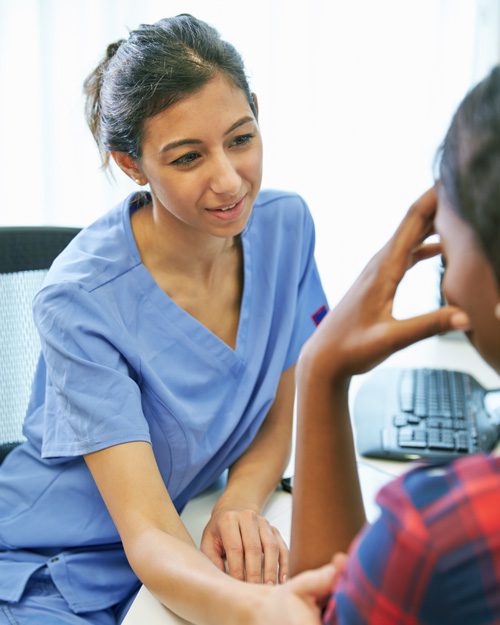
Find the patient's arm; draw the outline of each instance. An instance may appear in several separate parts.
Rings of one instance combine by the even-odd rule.
[[[417,262],[441,252],[439,244],[424,245],[423,241],[432,233],[436,202],[435,191],[431,188],[413,205],[391,239],[370,262],[339,304],[328,314],[302,351],[297,368],[297,436],[291,544],[291,574],[328,562],[334,552],[347,550],[348,546],[365,521],[348,406],[348,389],[352,375],[365,372],[380,363],[393,352],[421,339],[452,328],[465,329],[469,322],[462,311],[449,306],[407,320],[396,320],[391,316],[396,289],[407,269]]]
[[[348,379],[340,380],[333,383],[316,368],[316,361],[304,355],[298,370],[299,379],[297,405],[298,418],[297,429],[297,442],[294,483],[291,546],[291,567],[292,575],[309,568],[314,568],[328,562],[335,551],[346,551],[352,539],[365,522],[365,517],[355,459],[353,440],[347,404]]]

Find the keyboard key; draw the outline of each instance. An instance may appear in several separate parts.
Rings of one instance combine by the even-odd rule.
[[[418,415],[414,414],[409,414],[405,417],[407,418],[407,422],[412,425],[417,425],[420,423],[421,419]]]
[[[430,404],[428,408],[428,413],[427,413],[429,417],[438,417],[442,416],[442,409],[440,405],[436,404]]]
[[[430,449],[455,449],[455,438],[453,430],[439,428],[428,430],[428,445]]]
[[[413,428],[407,426],[399,429],[398,434],[398,442],[401,447],[411,448],[412,447],[419,448],[423,448],[427,447],[427,433],[424,429],[420,428]]]
[[[403,413],[401,413],[394,416],[393,421],[395,427],[401,427],[407,425],[407,415]]]
[[[458,431],[460,432],[456,432],[456,446],[457,450],[462,451],[468,451],[469,447],[468,435],[467,432],[463,431]]]
[[[444,442],[448,442],[452,444],[454,444],[455,437],[454,436],[454,432],[450,430],[443,430],[445,429],[441,430],[441,440]]]
[[[426,430],[414,428],[413,432],[413,436],[414,440],[425,441],[427,440],[427,434]]]
[[[427,419],[427,427],[432,428],[446,428],[451,429],[453,426],[453,422],[451,418],[432,418]]]
[[[422,449],[427,448],[427,444],[425,441],[413,440],[408,440],[400,439],[399,442],[399,446],[405,448],[415,448]]]
[[[441,440],[437,441],[429,442],[429,448],[432,449],[455,450],[455,441],[450,441]]]
[[[399,439],[403,439],[412,440],[413,438],[413,433],[414,431],[412,427],[404,427],[399,430],[398,435]]]
[[[413,372],[410,370],[404,370],[401,376],[400,383],[400,407],[403,412],[413,412],[414,379]]]
[[[424,398],[420,398],[415,400],[414,414],[419,417],[425,418],[428,414],[428,410],[427,403]]]

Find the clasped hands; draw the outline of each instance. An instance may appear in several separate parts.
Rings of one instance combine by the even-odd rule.
[[[242,603],[248,603],[248,597],[243,588],[248,588],[251,598],[244,625],[261,625],[266,622],[275,625],[320,625],[322,612],[347,562],[346,554],[336,554],[330,564],[311,571],[306,571],[287,581],[288,569],[288,549],[278,530],[270,524],[263,516],[248,508],[216,508],[203,533],[201,544],[201,549],[220,570],[225,571],[237,579],[252,582],[233,589],[236,596],[241,597]]]

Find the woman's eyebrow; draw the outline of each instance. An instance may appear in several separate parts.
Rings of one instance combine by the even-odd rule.
[[[202,143],[199,139],[186,138],[178,141],[171,142],[163,146],[160,150],[160,155],[172,149],[186,145],[198,145]]]
[[[160,155],[172,149],[184,146],[185,145],[199,145],[203,142],[201,140],[192,138],[183,139],[171,142],[163,146],[160,150]],[[241,126],[247,123],[255,121],[252,116],[244,116],[231,125],[224,133],[224,137],[229,134]]]
[[[226,135],[229,134],[236,129],[241,126],[247,123],[252,122],[254,121],[254,117],[250,116],[244,116],[233,124],[224,134]]]

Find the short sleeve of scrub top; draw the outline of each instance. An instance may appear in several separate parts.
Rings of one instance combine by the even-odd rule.
[[[314,255],[315,245],[315,234],[314,223],[308,208],[300,197],[303,207],[303,244],[302,249],[296,251],[301,255],[301,272],[300,279],[297,285],[296,306],[296,312],[294,326],[285,365],[285,369],[295,364],[303,345],[313,330],[321,321],[328,311],[328,307],[321,283]]]
[[[87,292],[77,285],[69,284],[62,289],[49,287],[43,298],[43,306],[40,310],[35,306],[35,316],[42,339],[45,362],[50,373],[47,382],[44,410],[44,427],[42,456],[49,457],[82,455],[107,447],[129,441],[150,441],[148,425],[142,413],[140,389],[130,366],[112,343],[109,337],[116,337],[121,325],[113,318],[113,310],[103,307],[103,300],[97,301]]]

